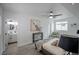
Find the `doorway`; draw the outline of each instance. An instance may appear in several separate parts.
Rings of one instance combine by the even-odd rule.
[[[5,46],[5,50],[7,54],[13,54],[13,50],[15,53],[17,50],[17,42],[18,44],[17,39],[17,27],[18,23],[14,20],[10,19],[8,19],[5,21],[4,30],[4,36]]]

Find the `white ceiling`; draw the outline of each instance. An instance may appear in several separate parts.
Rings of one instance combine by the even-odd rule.
[[[18,4],[14,3],[10,3],[12,4],[2,4],[2,5],[6,11],[7,10],[13,12],[17,12],[22,13],[20,12],[24,13],[22,12],[27,13],[35,13],[33,14],[38,13],[45,11],[47,11],[51,6],[51,4],[35,4],[31,3],[31,4],[26,3],[28,4],[24,3],[16,3]]]
[[[22,15],[22,13],[32,16],[46,17],[48,17],[49,8],[50,10],[52,8],[54,10],[55,14],[61,14],[59,13],[64,14],[56,19],[60,19],[63,18],[61,19],[65,18],[70,17],[74,15],[76,15],[74,14],[79,15],[79,10],[78,12],[79,8],[79,4],[71,5],[73,4],[64,4],[50,3],[5,3],[1,4],[5,11],[10,12],[17,13],[21,13]],[[43,15],[47,15],[48,16],[43,16]],[[71,10],[72,10],[72,11],[71,12]],[[77,13],[77,14],[76,14],[76,13]]]
[[[66,9],[74,15],[74,16],[79,17],[79,3],[77,3],[73,5],[71,4],[62,4]]]

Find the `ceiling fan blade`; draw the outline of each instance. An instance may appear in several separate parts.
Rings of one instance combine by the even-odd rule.
[[[55,17],[60,16],[63,14],[58,14],[56,15],[52,15],[53,18],[57,18]]]
[[[56,14],[58,15],[53,15],[56,16],[61,16],[63,14]]]

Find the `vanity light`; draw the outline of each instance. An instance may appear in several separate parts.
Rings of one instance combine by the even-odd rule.
[[[12,24],[13,25],[18,25],[18,23],[16,22],[7,22],[8,25]]]

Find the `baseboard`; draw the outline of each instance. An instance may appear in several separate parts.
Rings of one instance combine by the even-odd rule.
[[[7,43],[10,44],[17,43],[17,41],[13,42]]]

